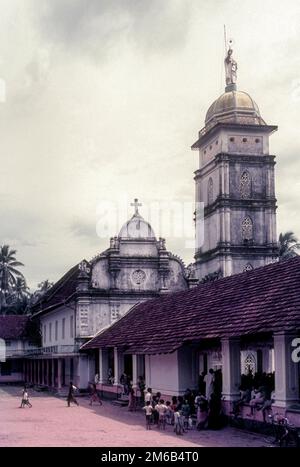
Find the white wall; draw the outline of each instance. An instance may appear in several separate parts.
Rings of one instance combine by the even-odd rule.
[[[58,345],[74,345],[75,337],[75,313],[73,309],[66,307],[60,307],[59,309],[47,314],[47,315],[41,317],[42,346],[46,347]],[[72,338],[71,333],[70,324],[71,316],[73,316],[73,336]],[[58,323],[58,331],[57,340],[55,334],[55,324],[56,320]],[[62,332],[63,322],[63,318],[65,321],[65,329],[64,338]],[[52,325],[52,330],[51,341],[49,334],[50,322]],[[46,325],[46,335],[45,337],[44,330]]]
[[[102,257],[104,258],[100,258],[98,262],[93,266],[92,271],[92,283],[93,287],[103,289],[107,289],[111,287],[111,280],[110,275],[108,271],[108,262],[107,258]]]
[[[90,380],[89,377],[89,360],[88,355],[86,355],[82,354],[78,359],[77,370],[77,372],[75,368],[75,372],[77,373],[76,383],[79,389],[86,389],[88,386]]]
[[[22,356],[22,354],[28,350],[31,350],[37,347],[37,346],[30,343],[26,340],[16,339],[10,339],[6,340],[3,340],[3,344],[1,345],[1,349],[0,362],[2,358],[2,352],[5,359],[5,356],[9,357],[12,356]]]
[[[199,368],[199,356],[197,352],[193,348],[189,347],[183,347],[178,350],[178,363],[179,385],[179,389],[180,393],[184,393],[187,388],[192,390],[197,388],[198,384]]]
[[[178,394],[178,356],[177,351],[171,354],[165,354],[157,355],[145,356],[145,368],[146,386],[151,387],[153,392],[159,391],[164,394],[172,396]]]

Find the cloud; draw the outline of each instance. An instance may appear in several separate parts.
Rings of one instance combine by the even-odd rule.
[[[280,130],[271,137],[271,152],[277,155],[276,176],[276,192],[278,199],[278,231],[293,230],[300,237],[299,200],[300,146],[297,123],[300,118],[299,94],[300,6],[298,0],[276,5],[272,1],[201,0],[27,0],[2,0],[0,22],[0,78],[6,82],[7,100],[0,104],[1,177],[0,190],[0,243],[10,240],[24,264],[28,281],[35,284],[46,278],[57,280],[65,271],[84,257],[89,258],[109,247],[109,236],[118,234],[119,225],[112,227],[105,239],[96,235],[96,210],[99,202],[109,200],[113,202],[126,198],[129,204],[136,196],[145,204],[157,200],[194,199],[193,171],[197,169],[198,156],[189,149],[196,139],[209,105],[224,91],[223,52],[223,24],[227,23],[228,33],[235,38],[235,56],[239,66],[238,85],[255,99],[265,120],[271,124],[278,124]],[[162,232],[166,237],[168,249],[182,255],[188,264],[192,261],[193,251],[185,248],[181,241]]]
[[[96,232],[96,225],[95,223],[93,224],[83,219],[79,219],[77,218],[70,222],[69,228],[71,232],[74,236],[81,237],[88,241],[92,241],[93,244],[96,239],[98,242],[98,238]]]
[[[53,43],[68,50],[69,53],[89,54],[98,59],[102,59],[108,56],[116,45],[119,51],[121,46],[125,44],[130,44],[143,51],[159,53],[169,52],[185,45],[186,38],[188,34],[188,23],[191,12],[191,0],[153,0],[149,1],[139,0],[44,0],[34,0],[33,4],[39,30],[44,38]]]

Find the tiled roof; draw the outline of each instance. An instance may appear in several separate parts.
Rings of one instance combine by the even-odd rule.
[[[33,305],[31,309],[32,313],[37,313],[50,307],[60,304],[72,295],[76,291],[77,283],[77,278],[80,271],[79,270],[78,264],[73,267],[52,286],[41,298],[37,303]]]
[[[5,316],[0,316],[0,338],[5,339],[11,340],[18,339],[25,339],[31,336],[31,324],[29,316],[7,315]]]
[[[83,349],[100,348],[105,348],[113,346],[127,348],[127,352],[151,354],[172,352],[185,343],[196,340],[214,338],[237,336],[300,328],[300,256],[292,259],[262,267],[251,271],[221,279],[217,281],[203,284],[191,290],[169,294],[159,298],[147,301],[135,306],[132,310],[112,326],[99,334],[81,348]]]

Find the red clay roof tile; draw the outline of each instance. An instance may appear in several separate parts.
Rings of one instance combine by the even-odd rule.
[[[99,334],[81,348],[83,349],[104,348],[115,346],[127,348],[127,352],[151,354],[172,352],[182,345],[186,340],[195,340],[236,336],[275,331],[283,329],[294,329],[300,326],[300,256],[295,258],[266,266],[251,271],[221,279],[215,282],[206,283],[188,291],[167,294],[161,297],[147,301],[135,306],[123,317],[109,328]]]

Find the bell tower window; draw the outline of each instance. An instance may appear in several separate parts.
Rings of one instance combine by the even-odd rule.
[[[248,171],[244,171],[241,176],[240,181],[240,194],[242,199],[247,199],[251,198],[251,177]]]
[[[209,178],[208,183],[208,189],[207,187],[208,192],[207,195],[208,205],[211,205],[213,202],[214,195],[213,192],[213,182],[212,178]]]
[[[247,242],[253,240],[253,223],[250,217],[248,216],[243,220],[242,225],[242,239]]]

